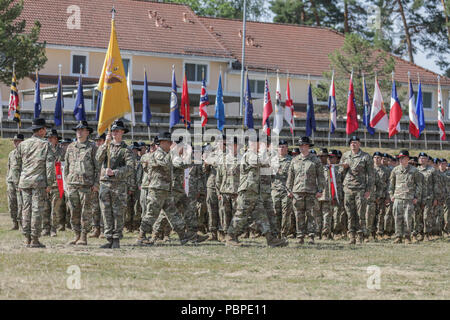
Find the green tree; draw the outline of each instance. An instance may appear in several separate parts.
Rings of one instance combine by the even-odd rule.
[[[40,24],[37,20],[27,33],[25,33],[26,21],[18,19],[23,9],[23,0],[19,1],[11,0],[0,0],[0,81],[6,84],[10,84],[12,76],[13,63],[15,62],[16,75],[17,79],[21,79],[27,76],[32,72],[43,67],[47,60],[45,53],[45,43],[38,43],[40,28]]]
[[[328,90],[332,75],[332,70],[334,70],[335,87],[337,108],[340,115],[346,114],[349,83],[349,79],[353,69],[353,81],[357,111],[362,117],[363,109],[363,100],[362,77],[364,75],[369,96],[372,96],[374,91],[374,79],[376,74],[382,92],[390,92],[391,88],[391,74],[395,66],[394,58],[387,53],[381,50],[376,48],[358,34],[353,33],[346,34],[344,44],[341,48],[328,55],[331,62],[329,71],[322,73],[326,80],[320,82],[317,88],[314,88],[314,95],[320,100],[328,100]],[[390,100],[385,98],[385,106],[388,110]]]

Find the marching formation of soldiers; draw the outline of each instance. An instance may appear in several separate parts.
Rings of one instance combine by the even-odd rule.
[[[169,132],[160,135],[150,144],[134,142],[128,147],[122,136],[129,131],[121,120],[114,121],[109,134],[97,135],[94,142],[88,139],[94,130],[83,120],[73,129],[76,134],[75,142],[68,139],[61,141],[56,130],[47,131],[45,119],[35,119],[31,128],[34,136],[25,140],[23,134],[17,134],[13,140],[15,147],[8,157],[7,187],[8,204],[15,231],[21,229],[25,237],[25,246],[33,248],[45,248],[39,239],[41,235],[56,237],[58,232],[70,228],[75,236],[67,245],[87,245],[89,238],[105,238],[106,242],[101,248],[119,248],[124,229],[128,232],[138,231],[136,246],[150,246],[159,241],[170,241],[171,232],[176,232],[181,244],[219,241],[231,246],[242,246],[239,237],[265,237],[268,246],[277,247],[288,246],[288,238],[296,238],[298,244],[313,244],[317,238],[331,240],[348,239],[350,244],[393,239],[395,243],[408,243],[433,240],[450,234],[450,171],[446,159],[433,159],[423,152],[412,158],[407,150],[401,150],[397,156],[376,152],[371,156],[360,149],[360,139],[353,135],[349,140],[350,151],[344,152],[322,148],[318,154],[311,148],[313,144],[308,137],[302,137],[290,153],[287,141],[280,139],[277,147],[258,139],[249,139],[244,150],[239,149],[238,138],[228,139],[224,136],[212,143],[195,148],[179,139],[173,139]]]

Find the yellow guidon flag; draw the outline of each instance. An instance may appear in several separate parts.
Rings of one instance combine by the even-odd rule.
[[[102,98],[101,107],[97,130],[98,134],[102,134],[115,120],[131,112],[131,108],[129,98],[125,71],[121,57],[116,35],[114,19],[111,20],[111,32],[109,44],[102,71],[97,88],[102,94]]]

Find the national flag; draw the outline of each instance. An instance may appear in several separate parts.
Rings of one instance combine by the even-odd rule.
[[[438,124],[440,135],[440,140],[444,141],[446,140],[446,136],[444,120],[444,110],[442,100],[442,94],[440,82],[438,79]]]
[[[55,106],[54,117],[55,126],[61,126],[63,122],[64,101],[63,95],[61,74],[58,79],[57,97]]]
[[[276,100],[274,118],[274,125],[273,132],[279,135],[282,129],[284,120],[284,109],[281,104],[281,97],[280,80],[278,76],[277,74]]]
[[[314,108],[312,93],[311,84],[309,84],[308,91],[308,102],[307,106],[306,125],[306,136],[308,136],[308,137],[312,135],[313,131],[315,132],[316,130],[316,126]]]
[[[385,109],[382,94],[377,80],[375,77],[374,92],[372,106],[370,116],[370,126],[374,128],[385,132],[389,132],[389,122],[386,110]]]
[[[371,106],[370,100],[367,89],[364,77],[363,76],[364,96],[364,101],[363,118],[363,122],[366,127],[368,132],[370,135],[374,135],[375,131],[373,127],[370,126],[370,119],[371,111],[370,104]]]
[[[393,79],[393,83],[391,99],[391,103],[389,119],[389,138],[395,135],[400,132],[401,128],[400,127],[400,122],[402,115],[402,111],[399,99],[398,99],[396,87],[395,82]]]
[[[414,137],[419,138],[420,135],[419,124],[418,116],[417,116],[415,108],[416,104],[415,97],[414,93],[411,79],[409,79],[409,127],[409,131]]]
[[[55,170],[56,180],[58,188],[59,193],[59,197],[61,200],[64,194],[64,185],[63,178],[62,165],[61,161],[55,161]]]
[[[180,116],[183,121],[183,122],[188,129],[190,128],[191,119],[190,118],[190,112],[189,95],[188,91],[187,78],[185,73],[183,83],[181,101],[180,112]]]
[[[290,88],[289,77],[287,80],[287,85],[286,94],[284,119],[289,123],[291,134],[293,134],[294,130],[294,111],[293,100],[291,99],[290,92]]]
[[[217,90],[215,104],[215,117],[217,120],[217,126],[218,130],[223,131],[223,130],[225,123],[225,114],[223,98],[222,83],[222,75],[220,71],[219,77]]]
[[[97,95],[96,112],[96,121],[98,121],[100,116],[101,107],[102,99],[102,92],[98,91],[97,90]]]
[[[202,127],[204,127],[206,124],[208,119],[207,114],[206,106],[209,105],[209,99],[207,94],[206,89],[205,79],[203,79],[202,84],[200,97],[199,114],[201,118]]]
[[[142,104],[143,104],[142,121],[144,124],[145,122],[148,127],[150,126],[150,121],[152,117],[152,115],[150,109],[148,95],[148,85],[147,74],[145,70],[144,84],[143,95],[143,100]]]
[[[330,114],[330,133],[334,133],[337,127],[337,108],[335,92],[334,73],[333,73],[331,82],[330,86],[328,102],[328,107]]]
[[[122,117],[126,114],[131,112],[131,108],[126,80],[125,69],[124,69],[116,34],[114,18],[111,22],[111,32],[109,44],[97,89],[102,92],[102,101],[97,131],[100,134],[104,133],[107,128],[117,119]]]
[[[128,74],[127,77],[127,82],[129,101],[130,101],[131,113],[126,114],[125,113],[124,118],[130,121],[133,127],[136,125],[135,115],[134,104],[134,98],[132,80],[130,74]]]
[[[77,121],[85,121],[86,119],[85,111],[84,96],[82,82],[82,75],[80,72],[79,78],[76,100],[73,114]]]
[[[335,170],[335,165],[333,164],[329,166],[330,183],[331,189],[331,198],[332,200],[336,199],[338,203],[340,201],[338,195],[336,179]]]
[[[245,94],[245,111],[244,124],[247,128],[248,129],[252,129],[254,128],[253,117],[253,107],[251,94],[248,76],[248,73],[247,75],[247,86]]]
[[[11,88],[10,95],[9,106],[8,115],[8,119],[19,123],[19,127],[20,125],[20,115],[19,98],[17,86],[17,82],[15,72],[13,72]]]
[[[348,99],[347,104],[347,114],[346,131],[347,135],[351,134],[358,129],[359,126],[358,123],[356,107],[352,77],[354,75],[351,75],[349,83]]]
[[[423,106],[423,99],[421,85],[420,79],[419,78],[418,93],[418,94],[416,102],[416,112],[418,119],[419,136],[425,129],[425,122]]]
[[[172,75],[172,88],[170,98],[170,129],[174,126],[179,123],[180,119],[180,115],[178,103],[177,92],[177,88],[175,75],[175,71],[173,68]]]
[[[269,116],[272,114],[273,110],[270,94],[268,82],[267,78],[265,81],[264,99],[263,116],[262,124],[263,128],[263,129],[269,137],[270,133],[270,125]]]
[[[39,75],[37,71],[36,73],[35,91],[34,100],[34,119],[39,118],[40,114],[42,110],[41,98],[40,95],[40,86]]]

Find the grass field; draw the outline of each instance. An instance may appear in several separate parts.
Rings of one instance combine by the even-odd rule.
[[[8,214],[0,213],[0,299],[450,299],[450,239],[411,245],[395,245],[389,242],[382,242],[351,246],[342,241],[319,241],[314,245],[305,245],[299,248],[291,239],[289,247],[272,249],[266,247],[262,239],[244,240],[246,246],[242,248],[230,248],[218,243],[182,246],[173,238],[170,244],[163,244],[152,247],[139,248],[132,246],[138,234],[126,234],[118,251],[97,249],[104,241],[100,239],[90,240],[87,247],[69,247],[64,244],[72,238],[71,231],[61,232],[56,238],[42,237],[42,242],[47,245],[47,249],[27,249],[22,246],[23,236],[17,231],[9,231],[11,224]],[[74,265],[80,268],[81,290],[69,289],[67,285],[69,267]],[[368,266],[380,267],[380,289],[369,289],[366,282],[373,272],[368,272]],[[6,159],[11,143],[6,140],[0,140],[0,152],[1,178],[4,182]],[[4,184],[1,183],[0,212],[7,212]],[[450,158],[450,152],[429,151],[430,155]],[[372,153],[375,149],[366,149]],[[392,149],[385,151],[395,153]]]

